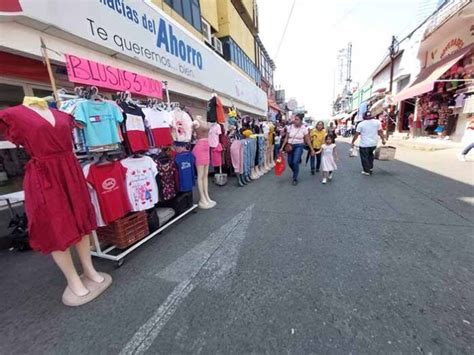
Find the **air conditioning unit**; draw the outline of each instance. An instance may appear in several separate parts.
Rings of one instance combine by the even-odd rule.
[[[212,39],[212,45],[215,50],[220,54],[223,55],[223,46],[221,40],[220,41],[217,37],[213,36]]]
[[[211,27],[209,23],[202,18],[202,31],[204,38],[205,41],[212,45],[212,40]]]

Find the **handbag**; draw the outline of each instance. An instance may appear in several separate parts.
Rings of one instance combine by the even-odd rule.
[[[357,149],[358,148],[353,147],[355,148],[350,148],[349,153],[349,157],[356,157],[358,156]]]
[[[286,165],[286,163],[284,157],[282,153],[279,153],[276,160],[276,163],[274,171],[276,176],[280,176],[284,173]]]

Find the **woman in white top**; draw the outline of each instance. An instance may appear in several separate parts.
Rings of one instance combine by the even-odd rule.
[[[309,130],[303,123],[304,114],[297,114],[293,119],[293,124],[289,127],[283,143],[281,149],[288,153],[288,157],[287,158],[289,167],[290,167],[293,173],[293,185],[297,185],[298,181],[299,170],[299,166],[303,152],[305,142],[309,147],[311,152],[311,156],[315,154],[314,149],[312,147],[310,138],[309,134]]]

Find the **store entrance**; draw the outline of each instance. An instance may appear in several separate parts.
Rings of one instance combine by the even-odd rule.
[[[415,108],[415,100],[413,99],[408,99],[410,100],[403,101],[401,104],[399,117],[397,125],[397,128],[400,133],[407,132],[409,131],[410,127],[410,114],[414,114]]]

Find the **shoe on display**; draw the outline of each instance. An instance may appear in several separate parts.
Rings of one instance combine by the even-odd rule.
[[[99,296],[111,285],[112,281],[112,277],[105,273],[99,273],[103,278],[103,282],[96,282],[82,275],[81,279],[84,285],[89,291],[86,295],[82,296],[76,295],[68,285],[63,293],[62,300],[63,304],[67,306],[74,307],[80,306],[90,302],[95,299]]]

